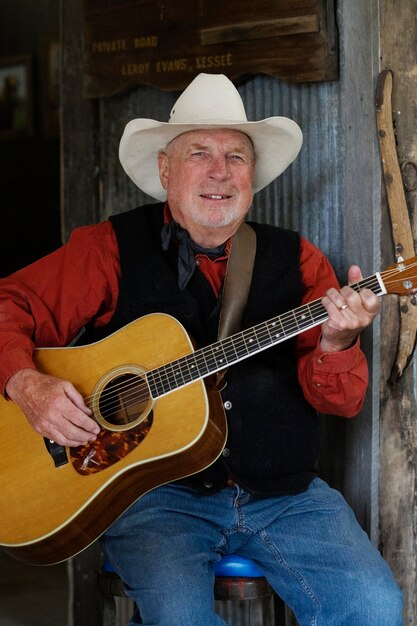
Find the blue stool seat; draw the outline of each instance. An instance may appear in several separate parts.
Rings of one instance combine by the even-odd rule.
[[[251,578],[261,578],[265,576],[262,572],[252,560],[235,554],[224,555],[215,563],[214,568],[215,576],[219,576]]]
[[[116,572],[112,565],[111,564],[107,559],[105,559],[101,567],[104,572],[112,573],[116,574]]]

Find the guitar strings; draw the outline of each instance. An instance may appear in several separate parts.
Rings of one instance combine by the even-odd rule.
[[[304,330],[308,330],[312,325],[308,322],[306,328],[300,327],[300,320],[296,317],[302,312],[307,312],[314,318],[314,324],[319,323],[328,317],[320,298],[251,328],[245,330],[224,340],[198,350],[170,363],[160,366],[141,375],[133,375],[130,381],[116,384],[101,393],[100,408],[108,412],[120,406],[119,397],[123,392],[123,406],[127,408],[135,404],[148,401],[151,396],[148,383],[149,378],[158,376],[162,385],[169,385],[167,390],[164,386],[162,395],[215,372],[232,363],[240,360],[278,343],[292,335],[292,333],[298,334]],[[381,273],[385,286],[388,279],[395,276],[395,280],[390,280],[390,284],[402,284],[406,277],[394,267]],[[375,275],[350,286],[355,289],[361,289],[374,286],[379,283]],[[256,339],[257,345],[252,353],[248,350],[246,355],[239,356],[239,350],[243,346],[247,348],[246,340],[248,336]],[[271,327],[278,323],[282,326],[284,337],[279,334],[279,342],[271,337]],[[219,361],[213,351],[221,348],[226,363]],[[190,371],[190,362],[196,367],[198,375]],[[417,261],[407,266],[407,268],[417,267]],[[94,399],[93,395],[85,398],[87,403]],[[207,372],[201,373],[200,367],[208,368]],[[323,319],[317,318],[318,313],[323,314]],[[288,329],[284,327],[289,321],[291,325]],[[208,363],[214,359],[214,366]],[[178,373],[183,380],[178,381]],[[266,339],[267,343],[263,344]]]
[[[185,361],[188,368],[187,359],[191,359],[195,361],[198,356],[199,351],[203,357],[203,365],[206,365],[207,361],[203,353],[212,347],[210,346],[207,348],[203,348],[196,353],[192,353],[181,359],[170,364],[161,367],[148,373],[147,376],[153,373],[163,370],[165,371],[165,378],[169,385],[168,391],[172,391],[172,383],[174,384],[174,388],[177,388],[183,384],[187,384],[193,380],[193,378],[185,380],[183,373],[187,374],[187,370],[181,370],[181,365],[180,361]],[[119,390],[115,389],[118,386],[114,385],[106,394],[113,398],[120,393],[120,389],[126,391],[129,387],[133,387],[133,391],[134,395],[130,399],[136,402],[146,401],[149,397],[149,390],[146,383],[138,376],[136,380],[133,380],[130,384],[123,383],[119,385]],[[321,304],[321,299],[319,299],[301,307],[280,317],[279,321],[285,323],[285,318],[291,320],[292,327],[290,330],[292,333],[294,329],[298,329],[300,333],[304,328],[299,329],[299,324],[296,319],[296,312],[307,308],[310,312],[315,309],[317,304],[321,306],[318,307],[322,310],[326,318],[327,314]],[[262,348],[262,342],[266,339],[264,338],[270,339],[269,335],[270,335],[268,326],[275,322],[277,318],[263,323],[255,327],[255,335],[261,350]],[[175,372],[169,373],[166,368],[170,367],[173,368],[177,362],[180,366],[179,371],[183,379],[179,386]],[[232,345],[232,352],[229,352],[229,357],[232,356],[233,360],[239,360],[240,356],[236,356],[236,347],[239,348],[239,344],[234,341],[229,341]],[[141,387],[146,389],[146,395],[138,395],[136,391],[138,386],[137,383],[137,379],[141,380],[142,384]],[[253,329],[249,329],[234,336],[236,337],[244,339],[244,335],[251,331],[253,332]],[[259,331],[264,331],[265,327],[269,334],[259,334]],[[129,395],[125,394],[123,398],[125,402],[129,399]],[[227,359],[227,348],[222,350]],[[215,359],[216,368],[221,370],[221,366],[217,366],[217,363]],[[273,345],[274,341],[271,344],[268,340],[267,346]],[[250,352],[245,355],[250,357]],[[198,375],[197,379],[203,376]],[[209,372],[213,374],[213,369]],[[110,408],[108,404],[106,408]],[[215,349],[216,344],[213,344]]]
[[[226,365],[217,361],[213,351],[220,346],[228,365],[252,354],[249,350],[245,355],[239,356],[237,352],[242,346],[247,347],[246,338],[249,334],[252,340],[254,335],[259,346],[255,346],[254,353],[278,343],[296,331],[296,335],[312,326],[308,320],[306,328],[300,327],[300,320],[297,320],[297,313],[307,311],[311,316],[315,316],[314,324],[319,323],[327,318],[327,313],[322,304],[321,299],[318,299],[256,326],[245,330],[216,344],[200,349],[195,352],[143,374],[143,378],[139,375],[132,375],[131,381],[116,384],[101,394],[100,409],[107,413],[113,409],[120,407],[119,397],[123,392],[123,407],[126,408],[149,400],[151,396],[147,380],[149,377],[164,374],[165,381],[159,381],[164,385],[168,384],[168,390],[164,389],[162,393],[166,393],[221,369]],[[198,371],[198,376],[189,378],[190,374],[189,361],[195,363],[198,370],[202,366],[208,367],[209,359],[214,359],[214,367],[210,366],[208,372],[202,375]],[[282,325],[283,333],[278,334],[280,341],[275,341],[271,336],[270,327],[278,322]],[[374,285],[377,280],[375,276],[351,286],[363,288]],[[285,324],[290,321],[291,325],[290,329],[284,329]],[[213,354],[206,359],[205,355],[210,349]],[[90,402],[94,395],[85,398],[86,402]],[[323,319],[317,318],[317,311],[323,315]],[[390,273],[398,275],[398,271],[394,268]],[[183,380],[178,382],[178,372]],[[185,371],[181,366],[185,364],[187,368]],[[200,357],[200,363],[199,367],[197,362]],[[402,283],[403,278],[397,280]],[[263,344],[266,338],[268,343]],[[302,324],[307,320],[302,319]],[[389,271],[384,274],[388,275]]]

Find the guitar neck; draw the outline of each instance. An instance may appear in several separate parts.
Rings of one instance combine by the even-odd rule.
[[[311,302],[240,332],[148,372],[146,376],[153,399],[158,398],[195,381],[204,378],[221,370],[323,323],[329,317],[322,303],[321,298]],[[358,292],[365,288],[369,289],[379,297],[387,293],[380,275],[377,273],[350,286]]]

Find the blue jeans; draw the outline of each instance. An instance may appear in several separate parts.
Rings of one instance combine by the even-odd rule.
[[[172,484],[160,487],[143,496],[115,522],[102,539],[103,548],[108,558],[126,585],[127,592],[139,606],[143,625],[158,626],[224,626],[225,622],[214,612],[213,588],[214,584],[213,564],[222,554],[235,553],[255,560],[276,592],[294,612],[301,626],[401,626],[402,596],[389,568],[357,522],[352,511],[339,493],[317,477],[305,492],[293,495],[267,498],[255,497],[237,486],[228,487],[213,495],[202,495],[184,486]],[[134,618],[130,625],[137,623]]]

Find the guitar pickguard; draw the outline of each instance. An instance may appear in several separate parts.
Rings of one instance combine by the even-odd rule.
[[[126,456],[142,442],[150,430],[153,422],[153,412],[151,411],[143,421],[138,425],[127,431],[111,431],[102,429],[94,442],[90,442],[82,446],[70,449],[70,460],[75,470],[82,475],[88,475],[99,472],[113,465]]]

